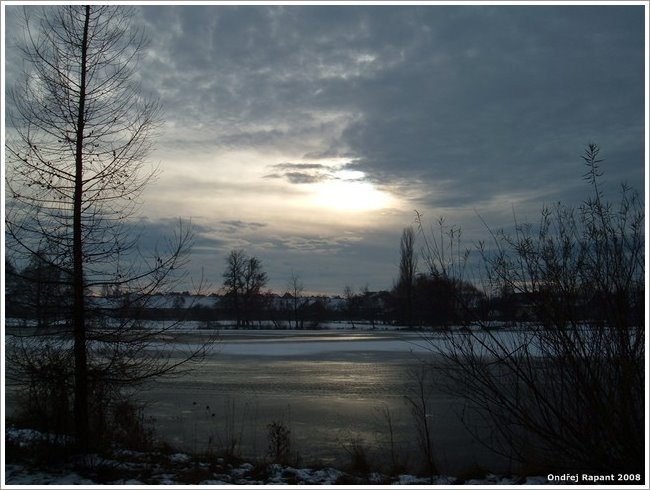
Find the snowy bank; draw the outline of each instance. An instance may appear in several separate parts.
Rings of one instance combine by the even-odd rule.
[[[443,486],[463,484],[475,486],[496,485],[534,485],[547,484],[546,477],[507,477],[488,474],[483,478],[463,480],[449,476],[420,477],[406,474],[388,475],[377,472],[364,474],[350,473],[330,467],[318,468],[303,468],[260,461],[256,463],[228,460],[212,455],[200,457],[181,452],[142,452],[127,450],[116,450],[107,456],[91,454],[80,457],[70,457],[64,463],[35,466],[23,461],[16,461],[10,453],[5,456],[12,462],[5,465],[3,487],[27,485],[33,486],[50,485],[123,485],[127,486],[150,485],[206,485],[210,486],[245,485],[263,486],[268,485],[371,485],[375,488],[384,485],[413,485],[418,486],[439,485]],[[42,441],[51,440],[49,436],[32,430],[8,428],[5,435],[7,443],[23,449]]]

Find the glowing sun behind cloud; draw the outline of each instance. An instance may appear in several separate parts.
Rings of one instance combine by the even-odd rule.
[[[342,212],[356,212],[371,211],[386,208],[393,205],[394,199],[389,193],[379,190],[371,183],[363,180],[365,173],[358,171],[340,170],[335,173],[333,179],[318,183],[313,185],[314,194],[313,201],[315,205]]]

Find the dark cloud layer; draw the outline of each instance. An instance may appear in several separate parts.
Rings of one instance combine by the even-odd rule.
[[[153,64],[162,98],[173,92],[172,110],[184,123],[214,121],[214,140],[224,145],[271,145],[318,132],[324,137],[321,155],[353,157],[355,166],[377,181],[388,186],[396,179],[445,183],[449,197],[419,196],[433,205],[452,206],[458,202],[481,201],[486,195],[509,188],[534,188],[554,181],[560,187],[580,173],[578,155],[585,144],[595,140],[604,148],[614,168],[609,172],[635,182],[643,177],[644,18],[642,6],[246,6],[142,7],[143,16],[156,34],[154,46],[166,65]],[[308,175],[297,169],[288,178],[294,182],[309,182]]]

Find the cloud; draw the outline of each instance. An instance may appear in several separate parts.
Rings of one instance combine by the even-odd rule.
[[[612,153],[627,152],[630,163],[642,157],[643,108],[644,66],[642,7],[590,6],[507,7],[501,6],[395,6],[384,8],[361,6],[199,6],[183,8],[141,7],[147,22],[165,28],[154,47],[167,62],[164,78],[173,94],[171,111],[182,116],[180,135],[186,142],[189,131],[205,132],[215,146],[272,148],[290,147],[304,155],[344,155],[355,159],[351,168],[362,170],[374,181],[388,186],[398,180],[444,182],[454,201],[474,205],[507,187],[537,187],[536,183],[556,178],[558,187],[581,173],[577,156],[585,143],[595,140]],[[269,174],[299,184],[319,182],[323,177],[302,167]],[[427,192],[429,205],[446,206],[453,201]],[[614,172],[642,176],[617,159]]]
[[[272,168],[283,171],[300,170],[329,170],[330,167],[322,164],[308,163],[281,163],[270,166]]]
[[[252,222],[247,222],[239,220],[230,220],[228,221],[222,221],[223,224],[231,226],[235,228],[247,228],[256,229],[268,226],[264,223]]]
[[[300,172],[288,172],[283,175],[293,184],[310,184],[323,181],[327,178],[322,175],[314,175],[306,173]]]
[[[338,253],[344,248],[360,241],[363,238],[357,234],[345,235],[316,236],[304,235],[274,236],[272,241],[279,247],[288,251],[292,251],[300,253],[315,253],[319,254],[326,253]]]
[[[608,9],[595,16],[591,9],[555,8],[538,10],[488,7],[482,8],[426,9],[420,24],[430,27],[430,41],[424,35],[405,51],[403,62],[386,71],[373,83],[361,84],[364,93],[354,93],[363,115],[347,127],[342,136],[343,141],[358,157],[352,166],[389,185],[394,180],[409,178],[430,183],[445,182],[445,193],[430,193],[429,206],[445,206],[451,202],[442,195],[452,195],[457,204],[476,205],[494,193],[516,188],[536,189],[540,183],[553,182],[558,188],[581,175],[579,155],[584,144],[595,139],[615,154],[622,150],[619,128],[626,127],[632,132],[623,137],[634,149],[637,178],[642,176],[642,107],[634,103],[642,98],[643,70],[640,18],[627,9]],[[617,173],[629,163],[618,162],[610,169]],[[627,24],[634,29],[625,33],[617,31]],[[453,30],[471,35],[452,35]],[[562,197],[573,198],[567,191]],[[610,20],[618,27],[613,30]]]
[[[331,173],[332,167],[326,165],[314,163],[282,163],[271,165],[270,169],[275,170],[275,172],[265,175],[265,178],[278,179],[283,179],[292,184],[312,184],[329,180],[333,178]]]

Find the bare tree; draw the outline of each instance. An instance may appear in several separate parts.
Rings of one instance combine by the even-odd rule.
[[[237,328],[250,324],[251,316],[258,305],[261,295],[261,290],[268,281],[268,276],[264,271],[260,260],[255,257],[248,257],[242,249],[231,251],[226,260],[226,269],[223,276],[226,293],[231,302],[235,315]]]
[[[246,259],[245,253],[242,249],[231,251],[226,259],[226,269],[223,274],[223,284],[235,314],[236,324],[238,328],[242,325],[242,301],[244,286],[244,274]]]
[[[646,460],[644,454],[644,388],[645,326],[643,308],[645,294],[644,209],[637,195],[624,186],[618,207],[606,201],[599,185],[600,170],[599,147],[589,144],[583,157],[592,194],[577,210],[561,204],[544,209],[538,226],[516,224],[514,233],[494,232],[492,247],[482,243],[479,248],[485,270],[486,287],[493,291],[508,291],[531,309],[531,323],[516,322],[517,330],[502,331],[477,318],[464,334],[448,333],[443,344],[432,341],[432,348],[446,360],[434,365],[450,390],[465,397],[473,420],[482,419],[489,422],[493,433],[480,437],[496,451],[539,469],[643,474]]]
[[[304,318],[302,315],[302,311],[305,305],[305,303],[302,298],[302,294],[304,290],[304,285],[299,276],[292,272],[287,284],[287,289],[286,294],[290,295],[291,309],[294,325],[293,329],[303,328],[304,324]]]
[[[352,328],[356,328],[355,326],[355,322],[358,318],[360,309],[360,302],[359,295],[356,294],[351,286],[345,285],[343,293],[343,297],[345,301],[345,312],[348,320],[352,326]]]
[[[244,321],[246,326],[250,325],[252,318],[258,311],[260,306],[261,294],[262,288],[268,283],[268,275],[263,269],[261,261],[255,257],[250,257],[245,263],[243,278],[243,293]]]
[[[140,193],[155,173],[143,167],[151,145],[151,137],[160,119],[160,107],[157,101],[146,99],[135,80],[137,63],[145,45],[144,33],[131,25],[133,10],[124,6],[68,5],[54,7],[24,8],[25,27],[22,52],[25,70],[22,82],[9,91],[7,116],[6,173],[7,206],[6,219],[7,252],[20,264],[36,258],[59,272],[61,284],[71,289],[72,299],[64,327],[70,327],[73,336],[74,426],[78,447],[87,449],[90,439],[90,398],[99,378],[115,385],[134,382],[169,370],[182,361],[146,357],[144,346],[155,337],[153,332],[145,332],[132,322],[110,322],[104,313],[112,308],[109,304],[99,305],[90,298],[107,285],[122,291],[121,302],[131,307],[144,302],[150,293],[160,291],[182,265],[191,237],[188,229],[182,226],[166,251],[154,251],[151,259],[142,256],[137,246],[137,237],[128,221],[136,212]],[[30,359],[24,347],[16,350],[18,362]],[[34,368],[27,362],[23,369]]]

